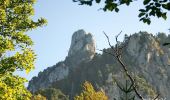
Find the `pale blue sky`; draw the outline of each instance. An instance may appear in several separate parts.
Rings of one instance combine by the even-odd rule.
[[[40,17],[45,17],[48,21],[48,25],[42,28],[39,28],[33,31],[29,32],[29,34],[33,40],[35,45],[34,44],[34,49],[37,55],[37,58],[35,66],[35,70],[33,70],[30,74],[26,75],[22,72],[18,72],[20,75],[26,77],[29,81],[32,77],[37,75],[39,71],[42,71],[48,67],[53,65],[60,61],[64,60],[64,59],[67,55],[71,41],[71,37],[73,33],[79,29],[83,29],[87,32],[89,32],[93,34],[96,40],[96,44],[98,49],[101,49],[109,47],[105,38],[102,32],[105,31],[111,38],[112,36],[112,43],[114,43],[114,36],[122,30],[122,38],[124,33],[125,34],[132,34],[136,32],[143,31],[148,31],[149,33],[153,33],[164,32],[168,33],[168,29],[170,26],[170,18],[168,18],[165,22],[163,19],[159,19],[153,18],[152,21],[151,25],[147,25],[142,23],[143,22],[139,22],[138,13],[139,8],[142,8],[142,2],[137,1],[137,2],[132,3],[132,5],[128,7],[126,6],[121,6],[120,9],[119,13],[111,12],[104,12],[101,10],[99,11],[97,10],[103,6],[99,5],[95,4],[95,5],[91,7],[85,6],[81,6],[76,3],[73,3],[72,0],[37,0],[37,2],[35,6],[35,14],[34,19],[36,19]],[[168,13],[168,17],[170,17],[170,13]]]

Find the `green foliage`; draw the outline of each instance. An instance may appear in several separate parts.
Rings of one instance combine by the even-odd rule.
[[[83,85],[83,89],[84,89],[80,95],[75,97],[74,96],[74,100],[108,100],[108,97],[106,96],[104,91],[95,91],[93,87],[90,82],[88,82],[86,81]]]
[[[151,21],[150,17],[152,16],[160,18],[160,17],[164,19],[165,21],[167,18],[167,11],[170,11],[170,1],[168,0],[143,0],[143,6],[144,4],[145,8],[139,10],[140,12],[138,16],[140,19],[140,21],[144,21],[142,22],[149,24],[151,23]],[[128,6],[133,2],[137,0],[105,0],[105,6],[103,8],[104,11],[112,11],[119,12],[119,7],[120,5],[124,5],[124,4]],[[75,2],[79,2],[81,6],[82,5],[86,5],[93,6],[91,5],[95,2],[96,3],[102,3],[101,0],[72,0]]]
[[[31,100],[47,100],[45,97],[39,94],[37,95],[32,96]]]
[[[14,75],[13,73],[18,70],[22,71],[25,70],[27,74],[28,73],[34,68],[35,54],[31,47],[33,44],[33,42],[30,37],[26,34],[25,35],[26,32],[36,28],[45,24],[46,20],[42,18],[37,21],[32,21],[32,16],[34,15],[34,11],[33,6],[35,2],[35,0],[0,0],[0,51],[0,99],[3,100],[29,100],[31,96],[31,94],[24,86],[24,84],[27,80],[24,78]]]
[[[0,81],[0,99],[3,100],[29,100],[31,96],[30,92],[28,91],[27,90],[24,86],[23,83],[25,83],[27,80],[18,76],[15,76],[11,74],[7,74],[3,76],[1,76]]]
[[[37,93],[36,91],[36,94],[40,94],[44,96],[49,100],[68,100],[68,96],[67,96],[60,91],[59,89],[51,88],[46,88],[48,89],[43,89],[38,91]]]

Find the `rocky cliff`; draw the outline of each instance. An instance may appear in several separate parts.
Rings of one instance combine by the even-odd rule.
[[[122,73],[122,68],[118,62],[112,56],[105,53],[101,54],[95,53],[95,42],[93,38],[92,34],[88,33],[88,34],[83,30],[78,30],[73,34],[70,49],[68,55],[64,62],[60,62],[53,66],[48,68],[39,74],[38,77],[34,77],[29,83],[28,89],[33,93],[39,89],[51,87],[59,89],[71,98],[80,92],[81,88],[81,84],[86,80],[91,82],[96,89],[103,89],[109,97],[110,100],[119,100],[122,93],[115,83],[114,79],[116,79],[123,83],[124,83],[124,76]],[[165,42],[170,42],[170,36],[166,36],[164,33],[160,33],[155,36],[146,32],[140,32],[134,34],[130,36],[125,36],[125,41],[127,37],[129,40],[127,46],[123,49],[122,60],[127,66],[128,69],[136,80],[138,81],[140,87],[139,91],[147,100],[151,97],[155,96],[156,93],[159,93],[161,98],[167,99],[170,98],[169,93],[170,95],[170,49],[166,46],[161,46]],[[103,49],[109,52],[112,52],[110,48],[106,49]],[[121,42],[122,44],[125,42]]]
[[[73,33],[71,44],[68,55],[65,60],[65,61],[60,62],[55,65],[52,66],[46,69],[38,74],[38,77],[33,77],[32,80],[30,80],[28,88],[31,92],[34,92],[38,90],[39,89],[43,89],[49,87],[53,82],[61,80],[68,76],[69,72],[70,71],[79,64],[84,61],[87,62],[91,60],[95,54],[95,42],[94,38],[91,33],[87,33],[82,29],[79,30]]]

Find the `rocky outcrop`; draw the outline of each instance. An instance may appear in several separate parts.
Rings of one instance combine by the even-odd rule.
[[[68,55],[66,60],[73,66],[71,67],[74,67],[81,62],[85,61],[89,61],[94,57],[95,51],[95,41],[91,33],[87,33],[83,30],[82,29],[77,31],[72,35],[71,47],[70,45],[70,47]]]
[[[70,45],[70,47],[68,55],[69,57],[72,56],[76,56],[78,52],[79,53],[80,51],[80,53],[84,53],[88,55],[85,56],[86,59],[86,56],[90,58],[92,58],[94,56],[95,50],[95,41],[91,33],[87,33],[83,30],[82,29],[77,31],[72,35],[71,47]],[[84,57],[83,55],[82,57]]]
[[[153,36],[152,34],[148,34],[147,32],[142,32],[137,34],[132,35],[129,41],[126,51],[134,65],[132,70],[138,75],[143,76],[143,78],[147,80],[149,84],[151,84],[153,87],[157,92],[158,93],[160,93],[160,97],[164,98],[170,98],[169,94],[170,92],[170,85],[169,81],[170,77],[170,66],[169,68],[170,62],[170,50],[168,47],[164,46],[162,46],[163,43],[159,40],[163,39],[157,36]]]
[[[124,79],[124,75],[121,70],[122,70],[120,64],[111,56],[105,53],[101,54],[95,54],[95,43],[93,37],[90,33],[88,34],[82,30],[77,30],[73,35],[71,44],[68,55],[64,61],[57,64],[51,67],[40,73],[39,73],[38,77],[34,77],[29,83],[28,89],[33,92],[37,91],[37,90],[42,88],[53,87],[62,90],[66,94],[72,97],[80,92],[81,84],[86,80],[91,82],[95,88],[99,89],[102,88],[106,93],[108,97],[109,95],[109,100],[120,100],[120,96],[122,96],[122,91],[118,88],[113,79],[113,77],[122,82],[122,84],[125,83]],[[170,57],[170,49],[167,47],[162,45],[166,40],[170,40],[170,36],[164,36],[164,34],[159,34],[155,36],[146,32],[140,32],[134,34],[130,36],[127,45],[123,50],[123,54],[122,57],[123,61],[127,66],[128,70],[132,73],[133,77],[136,77],[136,80],[139,80],[140,86],[144,86],[142,91],[138,91],[148,100],[149,96],[153,96],[155,94],[154,90],[161,95],[159,97],[163,99],[167,99],[170,98]],[[109,48],[104,50],[108,52],[114,52]],[[121,42],[122,45],[125,42]],[[138,100],[137,98],[134,100]]]
[[[91,60],[94,56],[95,52],[95,41],[91,33],[86,33],[83,29],[79,30],[74,33],[73,34],[71,44],[68,55],[65,60],[65,61],[60,62],[55,65],[50,67],[46,69],[42,72],[39,73],[37,77],[33,77],[32,80],[30,80],[28,88],[31,92],[34,92],[38,90],[39,89],[43,89],[49,87],[53,82],[61,80],[68,76],[69,73],[71,69],[75,67],[82,62],[87,62]]]
[[[42,72],[39,72],[38,77],[33,77],[29,82],[29,84],[28,89],[32,92],[34,93],[35,92],[39,89],[42,88],[40,89],[44,89],[50,86],[53,82],[64,79],[64,78],[68,76],[69,70],[68,66],[65,65],[64,62],[60,62],[55,65],[46,69]]]

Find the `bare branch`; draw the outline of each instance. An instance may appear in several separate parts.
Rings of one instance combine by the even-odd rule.
[[[117,35],[115,36],[117,44],[116,43],[115,47],[112,46],[110,42],[110,40],[108,36],[105,32],[103,32],[107,39],[108,43],[110,47],[113,51],[113,53],[105,51],[106,50],[100,50],[98,51],[103,51],[103,52],[108,54],[112,56],[119,62],[123,69],[127,77],[128,77],[132,84],[131,84],[130,88],[132,88],[137,96],[138,96],[139,99],[144,100],[144,99],[140,93],[138,92],[136,82],[135,84],[135,79],[133,79],[131,75],[128,71],[127,66],[122,62],[121,57],[123,49],[124,48],[126,47],[128,43],[124,43],[123,45],[121,44],[120,46],[118,39],[118,38],[122,32],[122,31]],[[116,82],[117,86],[122,90],[121,86]],[[159,93],[158,95],[152,100],[156,100],[159,96]],[[130,38],[129,36],[128,41],[124,41],[127,42],[128,42]]]
[[[114,47],[111,45],[110,40],[107,34],[103,31],[103,32],[107,39],[108,43],[111,48],[111,49],[115,51]]]
[[[119,42],[118,39],[119,35],[123,32],[122,31],[117,35],[115,36],[117,44],[116,45],[115,49],[112,45],[111,46],[110,40],[106,33],[104,32],[103,32],[107,39],[109,45],[114,52],[114,54],[111,53],[112,57],[113,55],[121,65],[126,75],[127,75],[131,82],[134,90],[136,94],[138,97],[139,98],[142,100],[143,100],[143,98],[137,90],[135,82],[131,75],[129,73],[127,69],[127,68],[123,62],[122,63],[121,57],[123,46],[121,48],[120,45],[118,43]],[[110,54],[110,53],[104,51],[105,53]]]
[[[159,96],[159,93],[158,95],[152,100],[157,100]]]
[[[118,42],[118,38],[122,32],[122,31],[117,35],[115,36],[116,40],[116,42]]]
[[[129,73],[126,66],[124,64],[121,60],[119,56],[117,56],[117,59],[119,63],[120,63],[124,70],[124,71],[130,80],[132,84],[134,90],[137,96],[142,100],[143,100],[143,98],[137,90],[135,82],[131,75]]]

